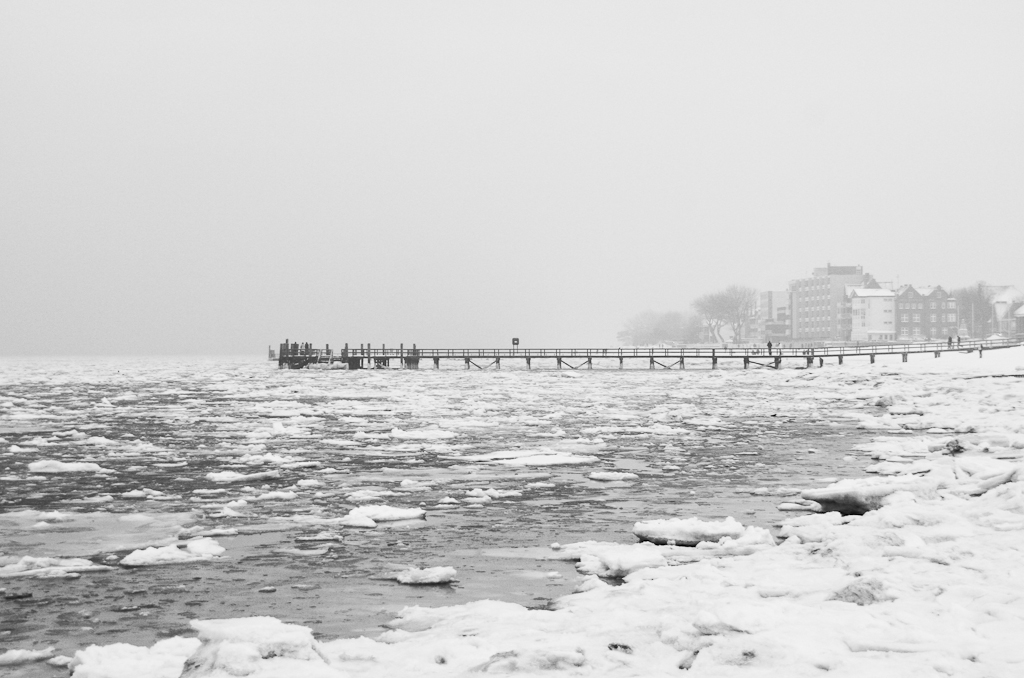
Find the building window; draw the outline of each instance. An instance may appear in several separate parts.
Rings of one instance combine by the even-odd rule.
[[[921,315],[919,313],[915,313],[914,315],[913,313],[913,322],[917,323],[920,322]]]
[[[901,322],[905,322],[903,323],[909,322],[909,314],[905,313],[901,314]]]
[[[930,315],[930,321],[931,323],[935,323],[937,320],[937,315],[933,313],[931,314]]]

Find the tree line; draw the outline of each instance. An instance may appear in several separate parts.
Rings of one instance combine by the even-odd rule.
[[[966,327],[968,335],[975,338],[982,338],[1000,330],[993,303],[993,292],[999,288],[994,288],[983,281],[979,281],[975,285],[949,290],[951,296],[957,300],[960,323],[960,327]],[[1009,304],[1007,309],[1011,319],[1013,314],[1021,305],[1020,301]]]
[[[663,312],[645,311],[627,320],[622,330],[617,335],[620,342],[630,345],[643,345],[674,342],[693,343],[704,341],[723,343],[722,329],[729,327],[732,331],[733,342],[742,340],[748,319],[756,309],[757,291],[749,287],[734,285],[719,291],[705,294],[694,300],[688,312],[671,311]]]

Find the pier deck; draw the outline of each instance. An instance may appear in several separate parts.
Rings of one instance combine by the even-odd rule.
[[[297,369],[316,364],[344,363],[349,369],[384,368],[395,366],[410,369],[419,369],[421,360],[431,360],[434,368],[439,368],[441,359],[462,361],[467,369],[500,369],[502,360],[524,360],[527,368],[532,369],[534,359],[551,360],[558,369],[592,369],[594,359],[617,359],[619,369],[623,369],[626,361],[642,360],[649,369],[685,369],[687,360],[696,360],[717,368],[719,360],[742,360],[744,368],[754,366],[778,369],[784,360],[806,361],[806,366],[811,368],[816,360],[821,367],[826,359],[837,359],[841,365],[847,357],[864,356],[874,363],[877,355],[901,355],[904,363],[910,354],[932,353],[937,359],[944,352],[978,353],[981,358],[985,351],[1019,346],[1023,342],[1015,340],[980,340],[949,344],[945,342],[774,348],[742,346],[732,347],[614,348],[575,348],[555,349],[535,348],[427,349],[400,345],[396,347],[361,345],[351,347],[347,344],[340,350],[314,348],[308,343],[289,343],[285,340],[276,353],[270,351],[271,359],[277,358],[279,367]]]

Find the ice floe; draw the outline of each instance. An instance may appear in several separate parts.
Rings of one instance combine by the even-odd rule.
[[[173,544],[162,547],[154,547],[133,551],[122,559],[119,564],[126,567],[140,567],[157,565],[174,564],[211,560],[224,553],[226,549],[218,544],[217,540],[207,537],[201,537],[187,542],[182,549]]]
[[[28,464],[29,470],[35,473],[110,473],[111,469],[102,468],[99,464],[91,462],[64,462],[57,460],[38,460]]]
[[[445,584],[450,583],[456,580],[457,574],[455,568],[446,566],[440,566],[429,568],[421,569],[413,567],[397,573],[395,577],[398,582],[405,584],[417,585],[438,584]]]
[[[0,578],[61,578],[76,577],[85,572],[95,572],[111,570],[110,566],[100,565],[83,558],[61,558],[24,556],[16,562],[5,565],[0,565]]]
[[[601,481],[613,481],[634,480],[640,478],[637,474],[629,472],[599,471],[592,472],[587,476],[589,479]]]
[[[633,528],[633,532],[640,540],[665,545],[694,546],[701,542],[716,542],[726,537],[737,539],[744,533],[744,526],[730,516],[720,521],[706,521],[695,518],[682,518],[665,519],[637,522]]]

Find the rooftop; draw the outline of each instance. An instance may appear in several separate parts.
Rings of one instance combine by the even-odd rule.
[[[891,290],[878,288],[853,288],[848,290],[848,294],[852,297],[895,297],[895,293]]]

